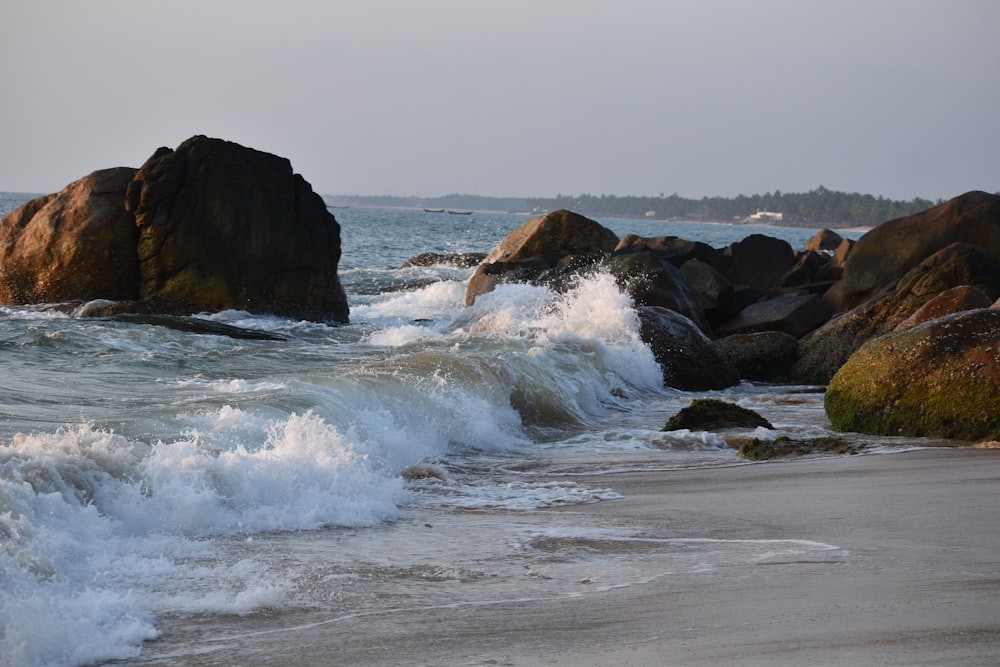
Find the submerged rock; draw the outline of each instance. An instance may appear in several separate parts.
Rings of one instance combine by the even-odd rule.
[[[461,253],[447,253],[426,252],[417,255],[406,260],[401,266],[401,268],[430,266],[443,265],[454,266],[462,268],[469,268],[474,267],[483,262],[488,254],[484,253],[471,252]]]
[[[772,440],[756,438],[740,443],[736,454],[750,460],[758,461],[814,454],[857,454],[865,449],[865,445],[850,443],[845,438],[827,437],[800,439],[793,439],[786,436],[780,436]]]
[[[754,428],[761,427],[769,429],[773,428],[770,422],[754,411],[742,407],[732,403],[715,399],[696,399],[688,406],[669,419],[662,431],[668,431],[685,429],[695,431],[709,431],[736,428]]]
[[[918,324],[869,341],[850,357],[831,380],[825,398],[826,414],[837,430],[887,435],[930,436],[971,440],[1000,438],[1000,308],[986,308],[968,311]]]

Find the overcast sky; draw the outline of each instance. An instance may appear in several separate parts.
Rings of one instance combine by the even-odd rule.
[[[0,0],[0,191],[51,192],[100,167],[141,165],[159,145],[174,147],[193,134],[208,134],[287,157],[319,193],[348,194],[546,196],[577,194],[720,196],[826,188],[901,198],[949,198],[971,189],[1000,190],[1000,3],[995,0],[759,0],[719,1],[705,0],[201,0]]]

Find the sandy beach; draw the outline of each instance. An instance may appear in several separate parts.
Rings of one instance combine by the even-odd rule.
[[[1000,661],[1000,517],[993,506],[1000,492],[1000,451],[969,449],[925,449],[899,453],[774,462],[729,467],[605,475],[587,482],[616,489],[621,499],[542,512],[545,521],[626,527],[633,539],[563,538],[536,541],[535,554],[523,564],[525,576],[504,581],[505,600],[475,600],[329,617],[313,612],[200,623],[200,640],[167,625],[159,646],[184,640],[187,655],[155,650],[128,664],[303,665],[932,665],[992,665]],[[537,587],[570,576],[557,595]]]

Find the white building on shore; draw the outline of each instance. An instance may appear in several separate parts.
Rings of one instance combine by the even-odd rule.
[[[761,223],[766,223],[781,222],[783,219],[783,213],[779,212],[763,211],[759,210],[755,214],[749,215],[744,221],[754,223],[756,222]]]

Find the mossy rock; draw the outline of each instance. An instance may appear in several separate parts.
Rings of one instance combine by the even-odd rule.
[[[752,428],[763,427],[769,429],[773,428],[770,422],[754,411],[742,407],[735,404],[715,399],[696,399],[691,404],[674,415],[666,424],[662,431],[669,431],[685,429],[695,431],[708,431],[732,428]]]
[[[738,455],[754,461],[766,460],[821,453],[848,454],[857,454],[863,449],[863,445],[855,445],[842,438],[832,437],[825,437],[800,440],[795,440],[785,436],[780,436],[774,440],[766,440],[755,438],[742,444],[738,449]]]
[[[887,435],[940,437],[967,440],[994,439],[1000,437],[1000,308],[988,308],[969,311],[937,319],[869,341],[851,356],[830,382],[825,398],[826,415],[837,430]]]

